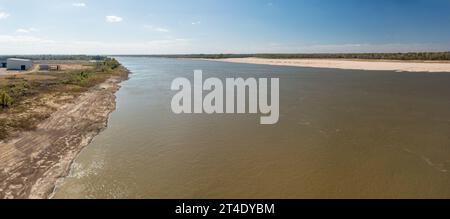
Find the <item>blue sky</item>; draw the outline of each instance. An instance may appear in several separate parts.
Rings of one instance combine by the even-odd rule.
[[[338,52],[397,52],[420,51],[450,51],[450,0],[190,0],[72,0],[0,0],[0,54],[163,54],[186,53],[262,53],[266,52],[293,53]]]

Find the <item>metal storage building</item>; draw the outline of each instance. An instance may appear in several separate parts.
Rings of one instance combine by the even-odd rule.
[[[27,59],[20,59],[14,58],[10,58],[8,59],[7,60],[7,69],[10,70],[24,70],[22,71],[29,70],[32,66],[33,64],[31,60]]]

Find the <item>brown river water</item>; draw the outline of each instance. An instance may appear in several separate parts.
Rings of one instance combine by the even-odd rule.
[[[120,62],[132,71],[129,80],[122,83],[122,88],[117,94],[117,110],[111,114],[108,127],[79,155],[69,176],[59,183],[54,198],[450,198],[450,73],[408,73],[271,66],[191,60],[119,57]],[[177,77],[192,78],[195,69],[203,69],[203,77],[244,77],[280,77],[280,121],[275,125],[259,125],[259,115],[211,114],[172,114],[170,102],[175,92],[170,90],[171,81]]]

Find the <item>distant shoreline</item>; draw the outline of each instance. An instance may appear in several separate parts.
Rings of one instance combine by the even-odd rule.
[[[450,72],[450,61],[409,61],[397,60],[351,59],[329,59],[319,58],[315,59],[311,58],[297,59],[273,59],[249,57],[251,58],[236,58],[214,59],[202,59],[205,60],[223,62],[254,64],[284,66],[304,67],[323,68],[343,69],[352,70],[361,70],[384,71],[411,72]]]
[[[114,56],[137,57],[171,58],[203,59],[217,59],[240,58],[253,58],[276,59],[336,59],[343,60],[347,59],[354,60],[382,60],[405,61],[450,61],[450,51],[445,52],[419,52],[397,53],[268,53],[238,54],[234,53],[206,54],[165,54],[143,55],[145,54],[137,55],[114,55]]]

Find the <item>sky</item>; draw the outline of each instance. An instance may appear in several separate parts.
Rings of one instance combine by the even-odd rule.
[[[325,53],[348,52],[406,52],[429,51],[450,51],[450,0],[189,0],[13,0],[0,0],[0,54],[179,54],[202,53]]]

